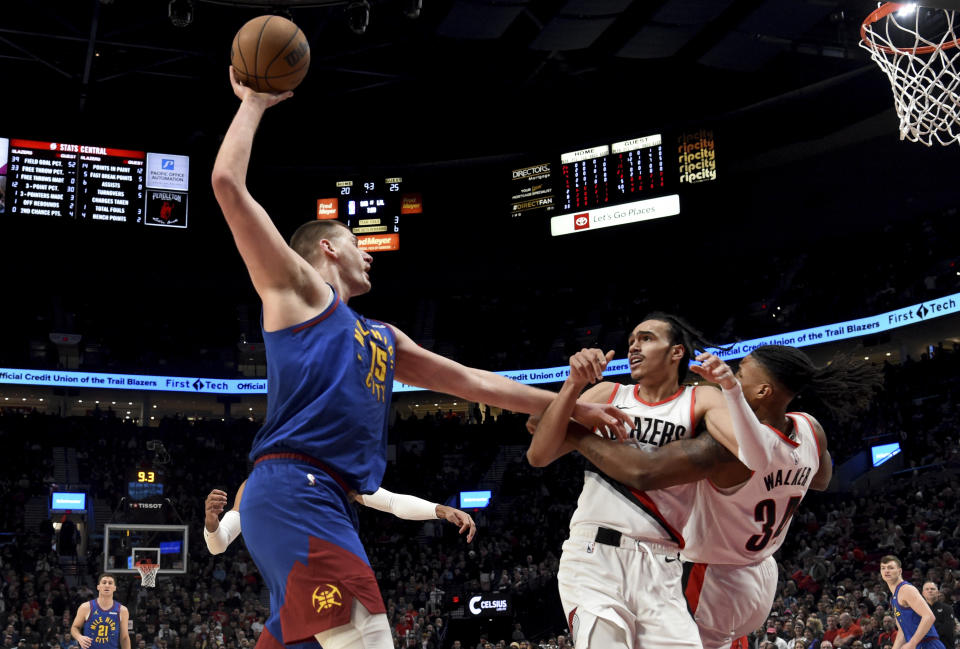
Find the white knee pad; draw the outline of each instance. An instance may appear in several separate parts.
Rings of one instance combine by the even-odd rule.
[[[385,614],[371,614],[359,601],[355,599],[352,606],[350,623],[318,633],[315,637],[324,649],[394,649],[389,623]]]

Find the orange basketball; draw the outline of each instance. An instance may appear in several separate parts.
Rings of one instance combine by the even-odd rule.
[[[310,47],[303,32],[291,20],[275,15],[263,15],[249,21],[240,28],[233,41],[231,48],[231,63],[240,82],[258,92],[281,92],[294,89],[302,81],[308,70],[310,59]]]

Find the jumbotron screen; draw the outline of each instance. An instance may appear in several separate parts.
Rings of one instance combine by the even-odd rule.
[[[113,148],[97,145],[40,141],[15,138],[0,138],[0,161],[6,160],[5,186],[3,206],[8,214],[28,217],[42,217],[186,229],[188,221],[189,156]]]
[[[717,173],[715,137],[712,130],[702,128],[669,135],[658,133],[562,153],[557,160],[541,160],[512,171],[511,212],[513,217],[550,216],[551,235],[558,236],[676,215],[680,213],[680,191],[685,186],[716,180]]]

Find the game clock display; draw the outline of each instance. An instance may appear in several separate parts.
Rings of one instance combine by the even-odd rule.
[[[317,219],[338,219],[345,224],[357,238],[359,247],[368,252],[399,250],[401,215],[422,214],[422,201],[419,193],[402,193],[403,178],[398,177],[387,177],[383,179],[368,178],[336,181],[336,197],[317,199]]]
[[[129,468],[128,475],[128,494],[131,499],[138,500],[163,495],[165,483],[165,474],[161,469],[145,466]]]
[[[110,223],[140,224],[161,227],[186,228],[189,181],[189,158],[184,156],[88,145],[10,138],[8,142],[6,212],[29,217],[46,217]]]

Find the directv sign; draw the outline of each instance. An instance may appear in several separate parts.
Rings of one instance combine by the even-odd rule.
[[[478,617],[508,616],[512,615],[512,605],[510,596],[505,593],[496,593],[492,594],[480,594],[470,597],[468,601],[468,611],[472,616]]]

